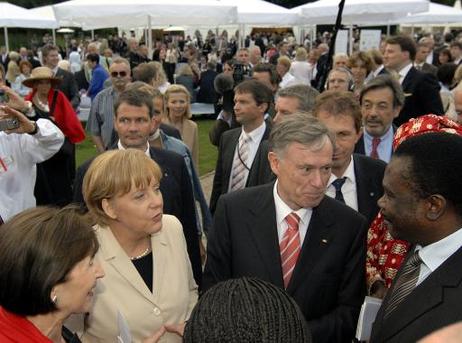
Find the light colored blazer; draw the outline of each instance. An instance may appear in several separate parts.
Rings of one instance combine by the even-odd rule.
[[[194,165],[197,171],[199,168],[199,143],[198,128],[197,124],[193,121],[185,118],[182,125],[182,129],[180,133],[183,141],[188,147],[191,152],[193,160]],[[165,123],[175,127],[167,116],[164,121]]]
[[[145,338],[151,335],[164,324],[173,324],[182,322],[188,319],[198,297],[197,286],[194,280],[187,252],[181,224],[176,217],[163,214],[162,231],[152,235],[151,240],[153,255],[153,294],[147,287],[141,276],[108,227],[95,226],[96,233],[100,244],[100,248],[96,256],[105,271],[105,277],[99,280],[95,293],[94,306],[86,320],[82,341],[94,343],[100,342],[115,343],[119,332],[117,321],[117,311],[121,312],[125,318],[131,331],[133,342],[140,342]],[[182,342],[182,338],[175,334],[166,333],[159,342]]]

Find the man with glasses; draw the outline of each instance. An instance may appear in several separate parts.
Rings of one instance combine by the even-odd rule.
[[[92,103],[86,128],[89,132],[98,152],[104,152],[111,143],[112,142],[113,132],[114,104],[119,94],[124,91],[131,80],[130,71],[130,64],[125,58],[115,58],[109,69],[112,86],[105,89],[96,95]]]

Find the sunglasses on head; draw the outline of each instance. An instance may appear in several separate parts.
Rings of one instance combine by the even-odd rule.
[[[122,71],[118,72],[115,71],[111,72],[111,76],[114,77],[125,77],[127,76],[127,72],[126,71]]]

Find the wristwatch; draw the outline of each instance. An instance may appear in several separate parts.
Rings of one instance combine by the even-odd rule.
[[[28,134],[33,135],[37,134],[38,132],[38,126],[36,122],[37,121],[30,121],[30,124],[31,122],[34,128],[33,131],[28,133]]]

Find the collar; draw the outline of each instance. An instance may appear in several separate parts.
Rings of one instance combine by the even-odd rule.
[[[384,69],[384,65],[383,64],[381,65],[374,71],[373,72],[374,77],[378,76],[380,72]]]
[[[277,189],[278,184],[278,180],[276,180],[273,189],[273,196],[275,204],[276,216],[277,224],[280,225],[284,222],[287,215],[293,212],[299,216],[301,223],[307,226],[312,213],[312,208],[301,208],[295,211],[288,206],[282,199],[279,195]]]
[[[56,75],[57,71],[58,73],[59,66],[56,66],[56,67],[52,69],[53,75]]]
[[[394,125],[390,124],[389,128],[385,133],[385,134],[380,137],[381,141],[387,140],[391,135],[392,137],[394,136],[393,131],[393,126]],[[368,133],[365,129],[363,129],[363,133],[364,137],[369,141],[367,142],[372,142],[372,141],[374,137],[369,134]]]
[[[413,65],[410,61],[410,63],[404,67],[400,70],[399,71],[400,79],[400,83],[402,83],[402,82],[411,68],[413,67]]]
[[[457,231],[436,242],[431,244],[424,247],[417,245],[415,250],[419,250],[419,255],[422,260],[425,264],[432,272],[434,271],[462,246],[462,230],[458,229]]]
[[[241,134],[244,138],[250,138],[250,140],[254,143],[259,143],[261,140],[263,136],[266,129],[266,122],[263,120],[262,124],[251,132],[245,132],[243,128],[242,127]]]
[[[146,143],[146,148],[145,153],[149,158],[150,156],[150,150],[149,143]],[[126,150],[125,146],[124,148],[123,146],[119,138],[117,145],[119,150]]]
[[[341,177],[346,177],[346,181],[355,184],[355,179],[354,164],[354,160],[352,155],[350,161],[350,162],[347,168]],[[331,174],[329,181],[329,185],[331,185],[333,181],[334,181],[339,178],[332,173]]]

